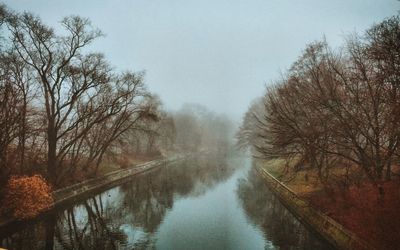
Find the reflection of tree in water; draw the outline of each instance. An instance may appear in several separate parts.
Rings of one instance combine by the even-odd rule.
[[[168,209],[172,208],[173,204],[174,198],[180,197],[197,196],[203,194],[218,183],[227,179],[235,170],[230,166],[228,166],[225,159],[214,157],[201,157],[194,160],[183,162],[166,168],[162,168],[148,175],[136,179],[132,182],[121,186],[123,200],[125,213],[131,215],[129,223],[133,225],[142,227],[145,232],[152,233],[157,229]]]
[[[102,196],[97,196],[87,200],[78,206],[73,207],[56,214],[48,214],[45,219],[34,224],[29,224],[20,231],[2,239],[2,246],[8,249],[101,249],[118,249],[118,244],[126,242],[125,236],[119,228],[119,219],[112,220],[116,210],[103,207]]]
[[[110,207],[103,207],[102,196],[97,196],[85,201],[79,208],[71,208],[58,215],[58,219],[55,225],[55,245],[64,249],[118,249],[118,244],[126,242],[126,237],[120,229],[120,225],[121,221],[116,210]],[[116,216],[114,221],[113,216]]]
[[[52,248],[47,248],[45,244],[46,240],[45,236],[47,235],[46,221],[35,225],[31,224],[26,225],[20,232],[13,234],[7,237],[1,237],[1,247],[8,249],[30,249],[34,250],[39,249],[50,249]]]
[[[32,224],[13,234],[2,239],[2,245],[11,249],[54,249],[118,249],[122,246],[138,249],[147,249],[154,244],[153,235],[161,223],[168,209],[172,208],[174,199],[201,195],[217,184],[228,179],[234,171],[235,164],[228,164],[225,158],[214,156],[206,156],[186,161],[153,171],[147,174],[135,177],[132,181],[91,198],[78,205],[60,212],[56,215],[48,216],[45,220]]]
[[[253,168],[249,173],[247,179],[240,179],[237,193],[248,218],[252,223],[261,227],[267,240],[272,242],[273,245],[278,247],[281,249],[328,249],[331,247],[318,238],[307,230],[279,201],[277,197],[267,188],[264,181]]]

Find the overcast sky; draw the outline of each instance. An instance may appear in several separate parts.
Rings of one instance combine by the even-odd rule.
[[[241,117],[253,99],[263,94],[265,85],[279,76],[279,72],[286,70],[298,56],[307,43],[320,39],[325,35],[328,42],[334,47],[342,44],[344,35],[356,31],[360,32],[386,17],[396,14],[400,8],[400,2],[396,0],[302,0],[121,0],[9,0],[4,2],[9,8],[19,11],[28,11],[38,14],[48,25],[55,26],[65,16],[74,14],[90,18],[94,25],[102,30],[107,35],[92,46],[93,50],[103,52],[111,63],[118,70],[146,71],[146,82],[150,89],[160,96],[167,109],[174,110],[178,109],[185,103],[200,103],[217,112],[223,112],[237,119]]]

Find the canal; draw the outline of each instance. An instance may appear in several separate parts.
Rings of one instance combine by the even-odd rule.
[[[8,229],[4,235],[0,235],[1,246],[8,249],[329,249],[328,245],[305,227],[292,215],[266,187],[262,180],[251,168],[251,160],[244,157],[231,157],[203,156],[177,163],[134,177],[124,184],[110,189],[54,212],[34,221]]]

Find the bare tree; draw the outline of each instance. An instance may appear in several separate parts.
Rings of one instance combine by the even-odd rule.
[[[363,37],[355,36],[347,40],[345,50],[334,53],[325,42],[317,42],[309,45],[301,56],[278,84],[269,88],[264,99],[265,115],[262,119],[256,119],[259,125],[253,127],[243,124],[241,133],[245,135],[246,125],[253,131],[249,134],[257,132],[263,140],[262,144],[251,143],[264,157],[271,158],[299,159],[295,167],[306,166],[318,170],[320,180],[327,184],[331,167],[354,165],[358,167],[369,179],[379,187],[379,182],[385,178],[389,179],[393,161],[398,159],[400,118],[399,105],[399,56],[400,18],[396,16],[384,21],[368,30]]]
[[[21,96],[22,111],[26,112],[28,107],[42,111],[45,127],[42,141],[46,141],[47,161],[47,174],[56,186],[60,182],[60,178],[66,175],[73,175],[77,168],[87,171],[94,166],[93,173],[96,173],[106,151],[125,133],[135,128],[139,121],[150,120],[157,120],[157,115],[150,100],[151,96],[144,86],[142,74],[128,72],[120,74],[113,73],[103,55],[98,53],[84,53],[86,47],[103,34],[92,26],[89,20],[74,16],[64,18],[61,23],[65,30],[64,35],[57,35],[52,29],[43,24],[39,18],[28,13],[10,15],[6,22],[10,37],[9,49],[14,52],[3,62],[10,65],[7,69],[16,85]],[[27,127],[26,113],[20,114],[19,138],[21,150],[21,160],[23,166]],[[28,95],[31,90],[35,90],[35,100],[28,104]],[[16,100],[9,99],[14,108]],[[13,111],[7,106],[6,110],[8,114]],[[8,96],[10,91],[8,87],[4,93]],[[13,136],[10,130],[6,135]]]

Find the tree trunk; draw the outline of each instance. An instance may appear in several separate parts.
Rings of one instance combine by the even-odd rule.
[[[391,180],[391,162],[390,159],[387,165],[386,171],[386,175],[385,177],[387,181]]]
[[[56,158],[57,151],[56,146],[57,148],[57,134],[54,127],[54,121],[49,121],[48,130],[47,135],[48,133],[48,157],[47,168],[48,174],[50,179],[53,184],[56,184],[57,164],[57,156]]]

